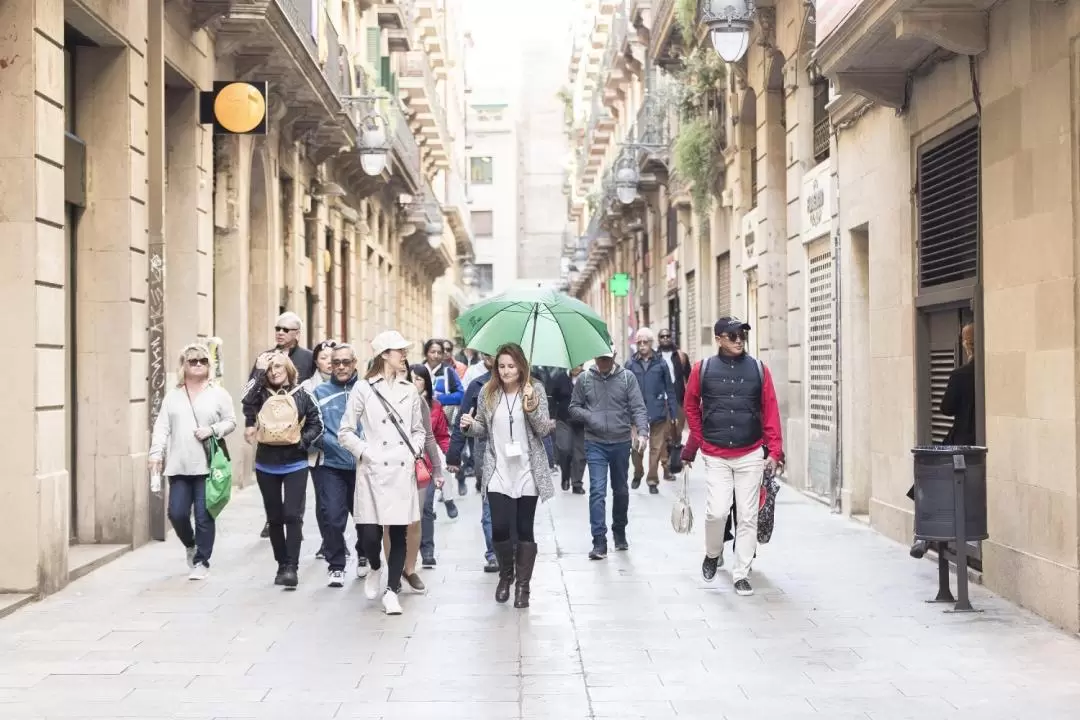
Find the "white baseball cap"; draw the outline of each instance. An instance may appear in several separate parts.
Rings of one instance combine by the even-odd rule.
[[[616,358],[616,350],[613,346],[610,351],[605,353],[601,353],[595,357],[602,358]]]
[[[404,350],[412,346],[412,343],[407,341],[398,331],[391,330],[380,333],[372,340],[372,347],[375,354],[380,355],[389,350]]]

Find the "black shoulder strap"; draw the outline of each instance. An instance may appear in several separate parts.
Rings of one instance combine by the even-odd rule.
[[[369,386],[380,402],[389,416],[392,423],[412,455],[418,457],[419,456],[412,444],[408,435],[405,431],[402,425],[402,419],[397,411],[390,404],[372,383],[369,380]]]

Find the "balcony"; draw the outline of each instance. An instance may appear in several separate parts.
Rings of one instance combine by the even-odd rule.
[[[405,209],[406,220],[415,227],[415,231],[403,239],[403,248],[417,259],[431,277],[439,277],[455,264],[455,250],[451,245],[443,218],[443,211],[430,183],[425,181],[416,200]]]
[[[453,168],[444,173],[445,192],[444,196],[445,200],[442,205],[443,212],[456,239],[456,257],[468,257],[474,255],[473,233],[465,183],[462,177]]]
[[[271,104],[286,107],[281,124],[293,139],[309,143],[315,150],[315,158],[319,163],[356,142],[357,128],[343,109],[339,97],[347,77],[343,72],[340,60],[322,67],[317,39],[320,29],[312,27],[310,2],[299,0],[268,0],[257,3],[246,0],[190,0],[192,14],[197,27],[217,20],[216,49],[218,56],[233,58],[233,77],[238,80],[271,80]]]
[[[428,62],[434,75],[440,79],[445,79],[447,73],[445,41],[441,24],[441,13],[446,11],[439,9],[435,0],[416,0],[416,26],[424,50],[428,55]]]
[[[626,15],[620,6],[614,17],[612,27],[600,66],[600,70],[603,78],[604,96],[604,101],[609,107],[613,107],[625,97],[626,84],[630,76],[626,73],[625,54],[629,25]]]
[[[814,57],[823,74],[834,80],[839,95],[856,94],[885,107],[898,108],[904,106],[909,75],[936,57],[946,57],[952,54],[975,56],[985,51],[988,44],[988,11],[995,0],[944,0],[904,2],[900,0],[827,0],[819,3],[816,15],[817,48]]]
[[[347,52],[340,43],[338,35],[328,15],[324,14],[323,18],[324,28],[325,52],[322,57],[324,73],[330,86],[339,96],[351,94],[350,79],[347,64]]]
[[[386,31],[388,49],[392,52],[407,52],[411,50],[414,36],[413,18],[414,14],[414,0],[393,0],[389,2],[381,3],[376,6],[376,15],[379,26]]]
[[[422,51],[412,51],[404,54],[399,77],[399,87],[405,92],[406,102],[411,110],[415,113],[413,120],[424,140],[423,146],[428,152],[429,158],[438,169],[446,169],[449,165],[450,134],[448,121],[437,88],[436,81],[429,65],[427,55]]]
[[[678,62],[678,53],[673,53],[672,49],[681,46],[683,42],[675,15],[676,0],[652,0],[653,16],[650,34],[650,43],[649,54],[660,67],[667,67]]]

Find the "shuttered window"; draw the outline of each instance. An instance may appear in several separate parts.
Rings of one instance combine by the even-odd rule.
[[[826,432],[832,432],[834,414],[834,284],[831,239],[827,237],[808,245],[808,312],[807,323],[808,399],[810,429]]]
[[[689,329],[698,328],[698,299],[696,271],[689,271],[685,277],[686,285],[687,307],[687,319],[688,337],[693,337],[693,331]],[[698,353],[698,347],[697,343],[691,342],[689,347],[684,349],[687,353],[691,361],[696,361]]]
[[[952,135],[942,142],[932,141],[918,152],[918,221],[919,239],[918,262],[920,290],[966,281],[974,282],[977,276],[980,232],[979,126],[974,124]]]
[[[731,294],[730,271],[730,253],[726,252],[716,256],[716,276],[717,298],[716,316],[719,317],[731,316]]]
[[[930,350],[930,382],[931,404],[931,432],[933,444],[942,444],[951,428],[953,419],[940,411],[941,401],[943,397],[951,374],[956,366],[955,350],[951,348],[942,348]]]
[[[377,86],[381,86],[382,82],[381,67],[381,30],[377,27],[367,28],[367,57],[368,61],[375,71],[376,75],[373,82]]]

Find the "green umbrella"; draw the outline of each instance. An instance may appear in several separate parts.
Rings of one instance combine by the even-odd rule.
[[[612,341],[606,324],[590,306],[565,294],[546,289],[522,289],[508,291],[492,297],[473,306],[456,320],[467,347],[492,355],[504,344],[514,342],[522,347],[531,364],[572,369],[601,354],[611,351]]]

